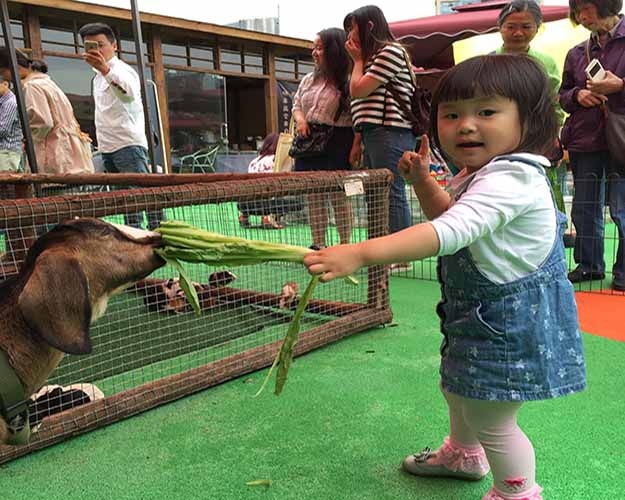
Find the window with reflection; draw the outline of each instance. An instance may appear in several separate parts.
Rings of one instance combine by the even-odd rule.
[[[137,61],[135,41],[127,39],[120,39],[118,42],[119,57],[123,60],[129,63],[136,63]],[[141,45],[144,56],[144,62],[152,62],[152,56],[149,52],[148,45],[145,41]]]
[[[225,78],[218,75],[189,71],[170,69],[165,69],[166,80],[172,161],[173,170],[178,170],[192,155],[210,148],[221,143],[222,126],[226,122],[225,109]]]
[[[225,71],[236,72],[242,72],[242,55],[240,50],[233,49],[229,48],[221,48],[220,53],[220,60],[221,70]]]
[[[213,47],[208,46],[190,45],[190,52],[191,65],[198,68],[215,69],[215,56]]]
[[[82,130],[89,134],[96,145],[96,139],[94,119],[94,101],[92,95],[91,86],[94,73],[90,66],[85,63],[82,59],[51,56],[45,56],[44,59],[48,66],[48,74],[63,91],[67,96],[71,103],[76,117]]]
[[[11,19],[10,21],[11,33],[15,47],[20,48],[25,48],[25,39],[24,34],[23,25],[21,20],[15,20]],[[7,46],[1,29],[0,31],[0,42],[3,46]]]
[[[166,65],[188,66],[189,64],[187,53],[187,49],[186,45],[177,44],[171,43],[162,43],[163,63]]]
[[[78,45],[79,47],[77,32],[78,28],[75,21],[65,21],[58,19],[49,20],[42,16],[41,21],[41,31],[42,47],[44,51],[66,52],[74,54],[78,53]]]
[[[245,52],[243,61],[244,67],[244,72],[251,74],[264,74],[265,72],[263,56],[261,53]]]
[[[296,78],[295,65],[295,60],[290,58],[276,57],[275,61],[275,65],[276,77]]]
[[[290,79],[299,80],[312,71],[314,67],[311,56],[299,54],[287,55],[283,54],[275,57],[276,77],[284,79]]]

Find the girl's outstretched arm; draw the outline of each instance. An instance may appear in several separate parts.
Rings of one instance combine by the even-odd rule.
[[[429,223],[422,223],[392,234],[354,244],[333,246],[317,252],[311,252],[304,257],[304,262],[311,274],[324,274],[319,281],[326,282],[348,275],[365,266],[379,264],[387,264],[421,259],[438,254],[440,245],[437,234],[433,226]]]

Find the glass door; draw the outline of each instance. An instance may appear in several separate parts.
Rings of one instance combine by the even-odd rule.
[[[228,145],[226,106],[226,82],[225,77],[212,74],[174,69],[166,69],[165,74],[168,104],[169,129],[173,172],[190,171],[195,157],[210,151],[217,147],[224,148]]]

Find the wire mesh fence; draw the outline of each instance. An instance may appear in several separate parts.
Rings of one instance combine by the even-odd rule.
[[[572,215],[575,190],[572,179],[568,182],[564,179],[561,184],[563,187],[564,211],[567,218],[567,227],[564,238],[568,268],[571,272],[579,266],[587,271],[592,271],[594,279],[587,279],[573,283],[576,291],[618,294],[622,294],[625,286],[625,255],[619,256],[619,245],[621,254],[625,251],[625,245],[618,243],[623,241],[622,229],[625,229],[625,192],[621,186],[625,186],[625,179],[612,175],[609,182],[605,179],[599,180],[595,178],[579,179],[575,182],[582,194],[575,199],[576,219],[581,227],[577,229],[573,221]],[[411,263],[411,268],[393,270],[392,275],[401,277],[436,281],[436,258],[430,258]],[[426,221],[418,200],[410,186],[406,186],[406,194],[410,207],[413,224]]]
[[[236,268],[183,264],[199,295],[202,313],[195,316],[178,282],[177,271],[166,265],[109,300],[106,312],[90,329],[93,352],[83,355],[67,355],[47,377],[46,387],[30,398],[31,425],[42,423],[26,446],[0,446],[0,463],[70,437],[272,364],[309,276],[303,265],[276,262]],[[118,176],[112,184],[105,175],[99,181],[76,178],[72,183],[47,182],[34,188],[26,176],[22,183],[6,183],[2,187],[15,195],[0,201],[1,238],[0,243],[0,280],[4,291],[28,278],[19,274],[28,251],[39,237],[58,224],[76,217],[98,218],[107,222],[149,228],[164,220],[178,220],[221,234],[302,246],[318,243],[330,245],[346,240],[354,242],[384,234],[387,230],[390,175],[386,170],[363,173],[337,173],[255,176],[229,175],[212,182],[136,188],[144,181],[136,176]],[[388,296],[388,273],[383,266],[373,266],[358,273],[358,287],[339,280],[318,287],[303,316],[300,339],[295,349],[296,355],[391,320]],[[120,260],[113,247],[94,251],[99,262],[111,261],[111,267]],[[146,176],[151,183],[173,184],[192,180],[186,176]],[[324,217],[331,222],[324,229],[325,242],[315,242],[315,224]],[[61,279],[61,289],[44,291],[50,294],[81,292],[66,288]],[[38,189],[49,195],[42,197],[22,197]],[[0,333],[1,342],[9,333]],[[193,180],[209,180],[200,176]]]

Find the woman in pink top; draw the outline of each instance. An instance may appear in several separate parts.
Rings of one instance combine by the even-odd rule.
[[[45,72],[36,71],[32,66],[33,61],[17,49],[16,54],[19,71],[19,77],[24,88],[25,103],[34,144],[39,173],[58,174],[70,174],[93,173],[94,169],[91,158],[81,138],[79,126],[75,118],[71,104],[67,97]],[[8,48],[0,47],[0,74],[7,80],[12,80]],[[46,70],[45,66],[39,68]]]

